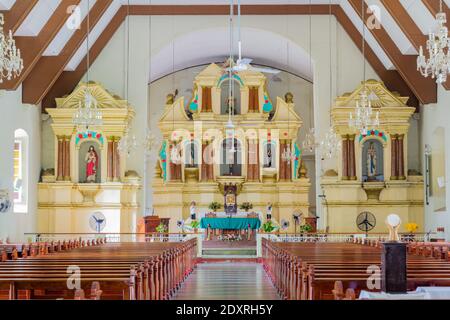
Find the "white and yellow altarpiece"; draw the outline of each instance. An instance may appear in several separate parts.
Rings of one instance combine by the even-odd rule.
[[[332,123],[342,142],[342,151],[336,159],[337,170],[328,170],[321,179],[321,185],[323,189],[326,225],[329,232],[361,232],[356,221],[359,214],[363,212],[370,212],[376,217],[376,224],[371,232],[386,232],[385,218],[390,214],[395,213],[402,219],[402,226],[400,230],[404,232],[406,223],[416,223],[419,227],[419,231],[423,231],[424,224],[423,191],[423,177],[416,172],[408,172],[408,132],[410,128],[410,120],[416,109],[406,105],[408,98],[391,92],[380,82],[373,80],[369,80],[360,85],[355,91],[337,98],[331,111]],[[374,111],[379,113],[379,126],[368,128],[365,133],[349,125],[350,114],[355,115],[356,102],[364,88]]]
[[[199,213],[209,212],[208,205],[213,202],[224,203],[224,191],[229,185],[237,189],[237,207],[244,202],[250,202],[253,206],[253,210],[264,214],[269,203],[273,204],[273,217],[278,221],[284,220],[289,221],[293,231],[293,213],[301,213],[307,218],[309,209],[308,196],[310,184],[301,161],[301,150],[296,142],[298,131],[302,124],[302,119],[294,110],[294,101],[290,92],[283,98],[277,97],[273,103],[266,89],[267,80],[264,74],[250,70],[233,73],[231,78],[224,68],[212,63],[196,76],[194,81],[192,99],[186,103],[184,97],[177,98],[170,94],[158,125],[163,137],[153,184],[153,208],[158,216],[171,218],[169,230],[177,232],[176,223],[189,217],[190,202],[195,201]]]
[[[101,216],[103,221],[101,231],[110,233],[121,232],[134,232],[136,227],[136,217],[139,207],[137,200],[137,193],[141,187],[140,178],[134,171],[126,171],[126,158],[118,152],[119,139],[123,136],[130,121],[134,116],[134,111],[125,100],[109,92],[99,84],[94,82],[79,84],[71,94],[65,97],[56,99],[57,107],[46,109],[52,120],[51,126],[55,137],[54,169],[47,170],[43,173],[41,182],[38,189],[38,231],[44,233],[89,233],[98,231],[92,225],[93,216]],[[102,124],[97,126],[81,127],[74,125],[73,117],[79,107],[80,103],[84,103],[87,91],[95,100],[102,114]]]

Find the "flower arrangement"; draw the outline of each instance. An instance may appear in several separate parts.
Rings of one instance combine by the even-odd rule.
[[[215,212],[221,208],[223,206],[219,203],[214,201],[215,202],[211,202],[208,208],[214,212]]]
[[[407,223],[406,226],[406,230],[410,233],[412,234],[413,233],[418,230],[418,224],[416,223]]]
[[[242,236],[240,234],[236,235],[237,234],[224,234],[226,235],[221,235],[217,238],[221,241],[235,242],[236,241],[242,241]]]
[[[239,208],[242,210],[245,210],[243,211],[247,212],[252,209],[253,209],[253,204],[249,202],[243,202],[240,206]]]
[[[167,231],[167,227],[163,224],[161,223],[156,227],[156,231],[159,233],[163,233]]]

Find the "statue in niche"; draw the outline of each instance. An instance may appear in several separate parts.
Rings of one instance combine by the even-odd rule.
[[[367,172],[368,180],[371,181],[376,180],[377,170],[377,153],[373,142],[371,142],[367,151]]]
[[[99,164],[99,159],[96,151],[94,147],[94,146],[91,145],[88,151],[85,156],[86,168],[86,182],[90,183],[94,183],[96,182],[97,172]]]
[[[190,216],[191,220],[196,220],[196,202],[194,201],[192,201],[190,205]]]
[[[235,115],[235,107],[237,100],[236,98],[230,98],[230,96],[227,100],[227,107],[226,112],[227,114],[232,113],[230,114]]]
[[[272,168],[273,162],[273,158],[272,143],[267,143],[265,146],[264,164],[264,167],[267,168]]]
[[[267,202],[266,213],[266,220],[271,220],[272,216],[272,204],[270,201],[268,204]]]

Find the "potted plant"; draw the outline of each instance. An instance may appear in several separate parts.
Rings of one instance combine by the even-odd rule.
[[[311,232],[313,230],[312,226],[306,223],[307,224],[305,224],[301,226],[300,227],[300,233],[302,234]]]
[[[243,211],[247,212],[252,209],[253,209],[253,207],[252,203],[248,202],[243,202],[240,206],[239,208],[242,210],[245,210]]]
[[[161,223],[156,227],[156,231],[159,233],[161,233],[161,234],[166,232],[167,228],[163,223]]]
[[[211,202],[208,208],[214,212],[218,212],[216,211],[219,210],[222,206],[221,204],[215,201],[213,202]]]
[[[196,220],[193,220],[190,225],[191,227],[191,229],[192,227],[195,233],[196,233],[200,225],[200,222]]]
[[[269,220],[265,222],[262,226],[262,230],[266,233],[270,233],[274,232],[277,228],[273,223],[271,220]]]

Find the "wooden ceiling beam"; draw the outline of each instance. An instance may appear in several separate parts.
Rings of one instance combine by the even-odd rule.
[[[88,29],[88,17],[86,17],[78,30],[76,30],[59,55],[55,56],[42,56],[39,60],[30,74],[23,82],[22,101],[29,104],[39,104],[64,70],[64,69],[74,55],[83,43],[87,37]],[[111,4],[113,0],[104,0],[100,1],[97,1],[90,11],[89,17],[90,31],[94,27]]]
[[[56,106],[55,99],[73,91],[76,86],[80,81],[86,72],[87,70],[87,57],[86,55],[74,71],[64,71],[62,73],[46,95],[42,102],[43,109]],[[126,6],[122,6],[118,11],[105,29],[92,46],[89,52],[90,63],[92,64],[124,21],[127,15]]]
[[[365,18],[365,24],[391,61],[395,66],[401,76],[422,104],[437,103],[437,86],[435,81],[430,78],[425,78],[416,70],[417,56],[403,55],[395,43],[390,37],[382,25],[378,28],[373,28],[367,26],[368,20]],[[362,20],[364,9],[365,17],[368,18],[371,12],[364,0],[348,0],[351,5]]]
[[[417,25],[400,2],[399,0],[381,0],[381,2],[395,21],[402,31],[412,44],[418,52],[420,47],[426,45],[427,37],[425,36]]]
[[[419,101],[413,92],[396,70],[388,70],[379,59],[366,40],[365,45],[365,58],[389,90],[397,92],[404,96],[411,97],[407,104],[419,110]],[[336,7],[334,11],[337,20],[347,33],[359,50],[363,52],[361,35],[352,22],[341,7]]]
[[[422,0],[422,1],[426,7],[427,7],[431,14],[432,14],[434,18],[436,15],[440,10],[440,1],[438,0]],[[447,5],[446,5],[444,1],[442,4],[442,8],[443,10],[446,14],[448,20],[450,17],[450,11]],[[450,79],[449,79],[444,83],[442,84],[443,86],[446,90],[450,90]],[[426,43],[424,43],[424,52],[427,52],[426,47]]]
[[[81,0],[62,0],[60,4],[37,36],[23,36],[15,37],[17,47],[21,49],[22,56],[24,63],[24,68],[21,74],[17,77],[9,81],[5,81],[0,85],[0,89],[9,90],[16,90],[33,69],[47,47],[55,37],[70,15],[68,8],[73,5],[78,5]]]
[[[10,29],[14,34],[31,11],[38,2],[38,0],[19,0],[14,3],[10,10],[6,11],[1,11],[4,15],[5,22],[4,27],[5,32],[9,32]]]
[[[229,6],[139,6],[133,5],[129,10],[131,15],[208,15],[215,14],[219,15],[228,14],[229,10]],[[366,43],[366,58],[379,77],[386,85],[389,90],[396,91],[403,95],[410,97],[409,105],[416,107],[419,105],[418,100],[413,92],[396,70],[387,70],[371,48]],[[71,92],[75,88],[86,72],[86,56],[75,71],[64,71],[48,92],[42,102],[44,108],[51,107],[55,107],[55,98],[63,96]],[[95,60],[103,48],[108,42],[125,19],[127,11],[126,5],[121,8],[91,48],[90,53],[91,63]],[[309,14],[310,10],[309,6],[280,6],[281,8],[274,8],[279,6],[253,5],[243,10],[244,14],[257,14],[259,15],[282,14],[288,10],[290,14]],[[361,36],[359,32],[345,13],[340,6],[332,5],[332,13],[343,27],[358,48],[362,51],[362,45]],[[328,5],[313,5],[311,8],[311,14],[328,14],[330,9]]]

